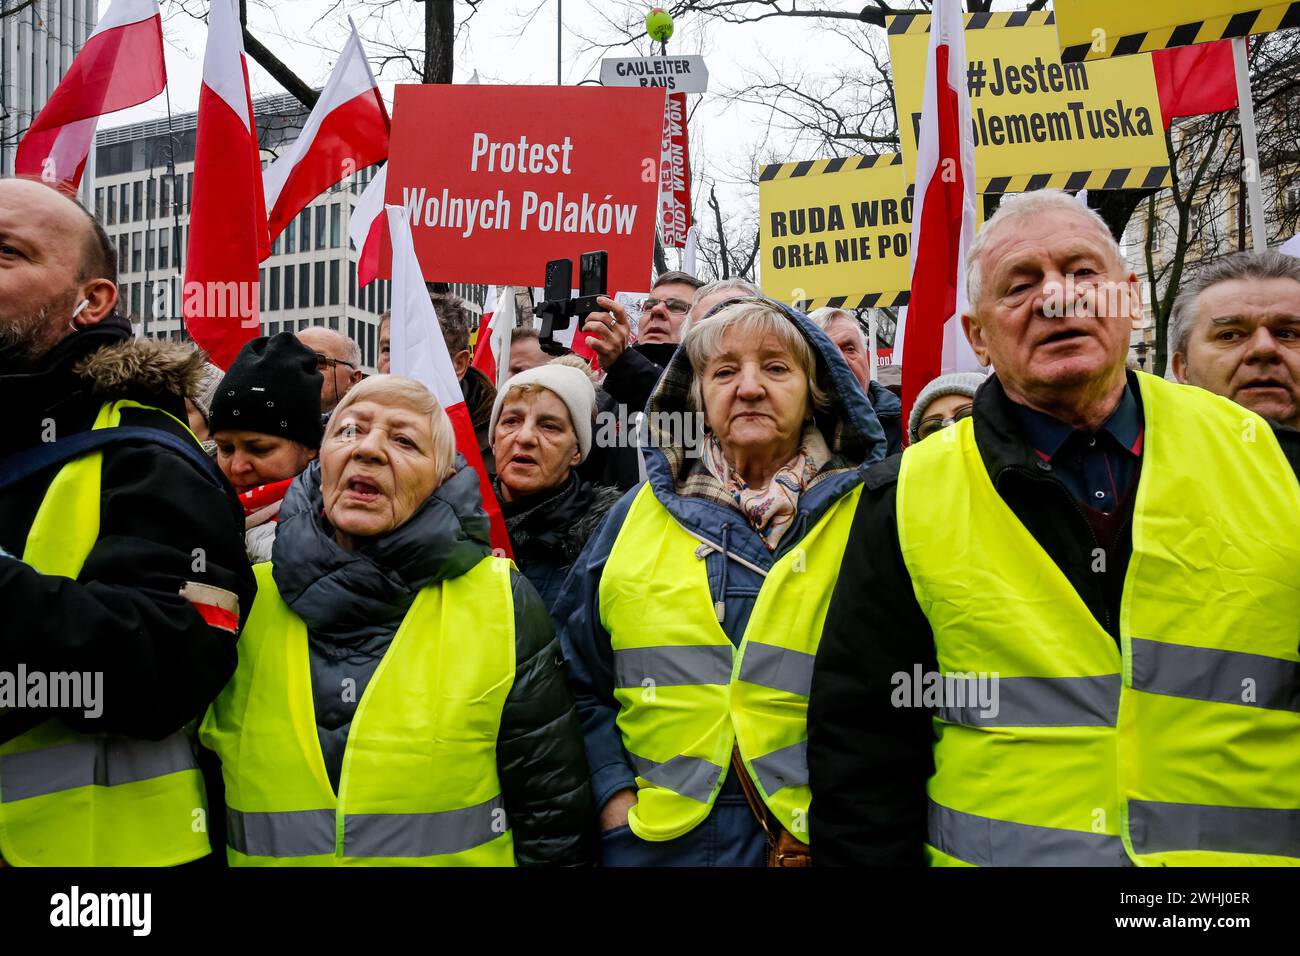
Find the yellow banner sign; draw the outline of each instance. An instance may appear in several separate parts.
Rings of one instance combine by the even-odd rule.
[[[910,286],[910,239],[913,201],[903,175],[900,154],[887,154],[770,165],[763,168],[759,180],[761,277],[765,293],[780,301],[801,304],[808,310],[828,305],[845,308],[888,307],[906,303]]]
[[[967,15],[965,36],[978,187],[982,192],[1017,192],[1050,187],[1070,189],[1150,188],[1168,183],[1169,164],[1153,67],[1149,55],[1101,62],[1062,64],[1051,14],[1020,12]],[[904,168],[909,178],[915,173],[917,135],[921,115],[930,18],[927,14],[893,16],[887,23]]]
[[[1300,27],[1300,2],[1270,2],[1263,0],[1141,0],[1054,0],[1062,61],[1072,62],[1122,56],[1179,46]]]

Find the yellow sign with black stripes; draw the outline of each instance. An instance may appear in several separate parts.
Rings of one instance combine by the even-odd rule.
[[[1163,49],[1300,27],[1300,2],[1269,2],[1261,0],[1142,0],[1054,0],[1062,61],[1067,63],[1129,55]]]
[[[764,166],[759,175],[761,280],[765,293],[780,301],[796,303],[809,310],[826,305],[848,308],[883,307],[905,304],[910,286],[910,239],[913,201],[902,171],[901,155],[889,154],[829,159]]]
[[[1151,188],[1169,183],[1169,164],[1153,67],[1149,55],[1101,62],[1062,64],[1052,13],[1023,12],[970,14],[966,18],[967,77],[976,154],[977,185],[981,192],[1004,193],[1051,187],[1070,189]],[[888,34],[904,168],[909,179],[914,175],[928,45],[929,14],[907,14],[888,18]]]

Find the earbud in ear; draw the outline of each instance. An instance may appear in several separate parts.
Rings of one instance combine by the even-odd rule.
[[[76,307],[72,315],[72,319],[74,319],[90,304],[88,299],[83,299]]]

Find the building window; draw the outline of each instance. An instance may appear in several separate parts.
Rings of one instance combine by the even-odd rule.
[[[283,233],[281,235],[277,235],[272,244],[272,255],[279,255],[281,252],[281,241]]]
[[[373,366],[375,365],[375,334],[376,330],[373,324],[366,323],[365,325],[367,364]]]
[[[309,302],[310,264],[303,263],[298,266],[298,308],[308,308]]]
[[[294,308],[295,302],[295,267],[291,265],[284,267],[284,309],[290,309]]]
[[[118,214],[118,221],[124,224],[130,221],[129,216],[129,192],[127,188],[128,184],[124,183],[120,187]]]
[[[160,216],[165,217],[171,215],[170,202],[170,192],[171,180],[169,175],[165,174],[159,178],[159,210]]]
[[[103,222],[104,218],[104,188],[100,187],[95,189],[94,194],[94,205],[96,218]]]
[[[141,288],[140,283],[131,283],[131,315],[138,316],[141,314],[140,310]]]
[[[153,271],[155,267],[154,241],[154,233],[152,229],[145,230],[145,243],[146,247],[145,256],[145,267],[146,271]]]
[[[262,313],[267,312],[267,301],[266,272],[264,267],[259,270],[259,308]]]
[[[131,272],[139,272],[141,269],[143,251],[140,232],[136,232],[132,234],[132,241]]]
[[[299,226],[299,243],[300,251],[305,252],[310,251],[311,211],[309,208],[302,211],[298,218]]]
[[[193,173],[191,172],[185,175],[186,189],[185,211],[192,209],[193,182]]]
[[[348,338],[354,341],[356,340],[356,319],[350,316],[348,319]]]
[[[339,327],[339,316],[331,316],[329,319],[329,325],[330,329],[334,331],[338,331]]]
[[[132,185],[131,213],[135,222],[142,218],[143,208],[142,198],[143,188],[143,184],[139,181],[134,181]]]
[[[269,310],[278,310],[280,307],[280,275],[281,271],[280,267],[272,266],[269,271],[270,277],[269,304]]]
[[[326,289],[325,286],[325,264],[322,260],[314,263],[314,272],[313,281],[314,285],[313,294],[313,305],[316,307],[324,306]]]
[[[340,283],[340,264],[338,260],[334,260],[329,262],[329,305],[339,305]]]
[[[160,270],[165,270],[169,268],[169,253],[170,229],[164,228],[159,230],[158,235],[158,266]]]
[[[117,198],[118,186],[108,186],[107,193],[106,223],[114,226],[117,222]]]
[[[146,184],[146,215],[147,219],[151,220],[156,217],[157,213],[156,202],[156,190],[155,181],[152,174]]]
[[[349,283],[348,302],[349,306],[356,306],[357,276],[357,265],[353,262],[348,262],[349,272]]]
[[[326,220],[327,210],[325,206],[317,206],[315,209],[315,247],[317,250],[326,248]]]
[[[341,205],[333,202],[330,206],[330,248],[337,248],[340,246],[341,236]]]
[[[119,274],[126,273],[129,254],[129,233],[122,233],[116,236],[118,252],[118,270]]]

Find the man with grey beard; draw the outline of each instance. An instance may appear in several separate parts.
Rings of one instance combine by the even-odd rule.
[[[0,709],[0,864],[67,866],[175,865],[197,860],[210,852],[204,783],[189,729],[235,670],[235,639],[256,589],[242,546],[242,513],[231,491],[186,426],[185,396],[202,373],[203,355],[190,347],[132,338],[130,325],[117,314],[116,255],[101,226],[76,202],[40,182],[0,178],[0,403],[7,417],[0,435],[0,601],[7,623],[0,631],[0,674],[23,676],[12,705]],[[32,694],[57,673],[102,681],[103,694],[94,711],[69,707],[60,695]]]

